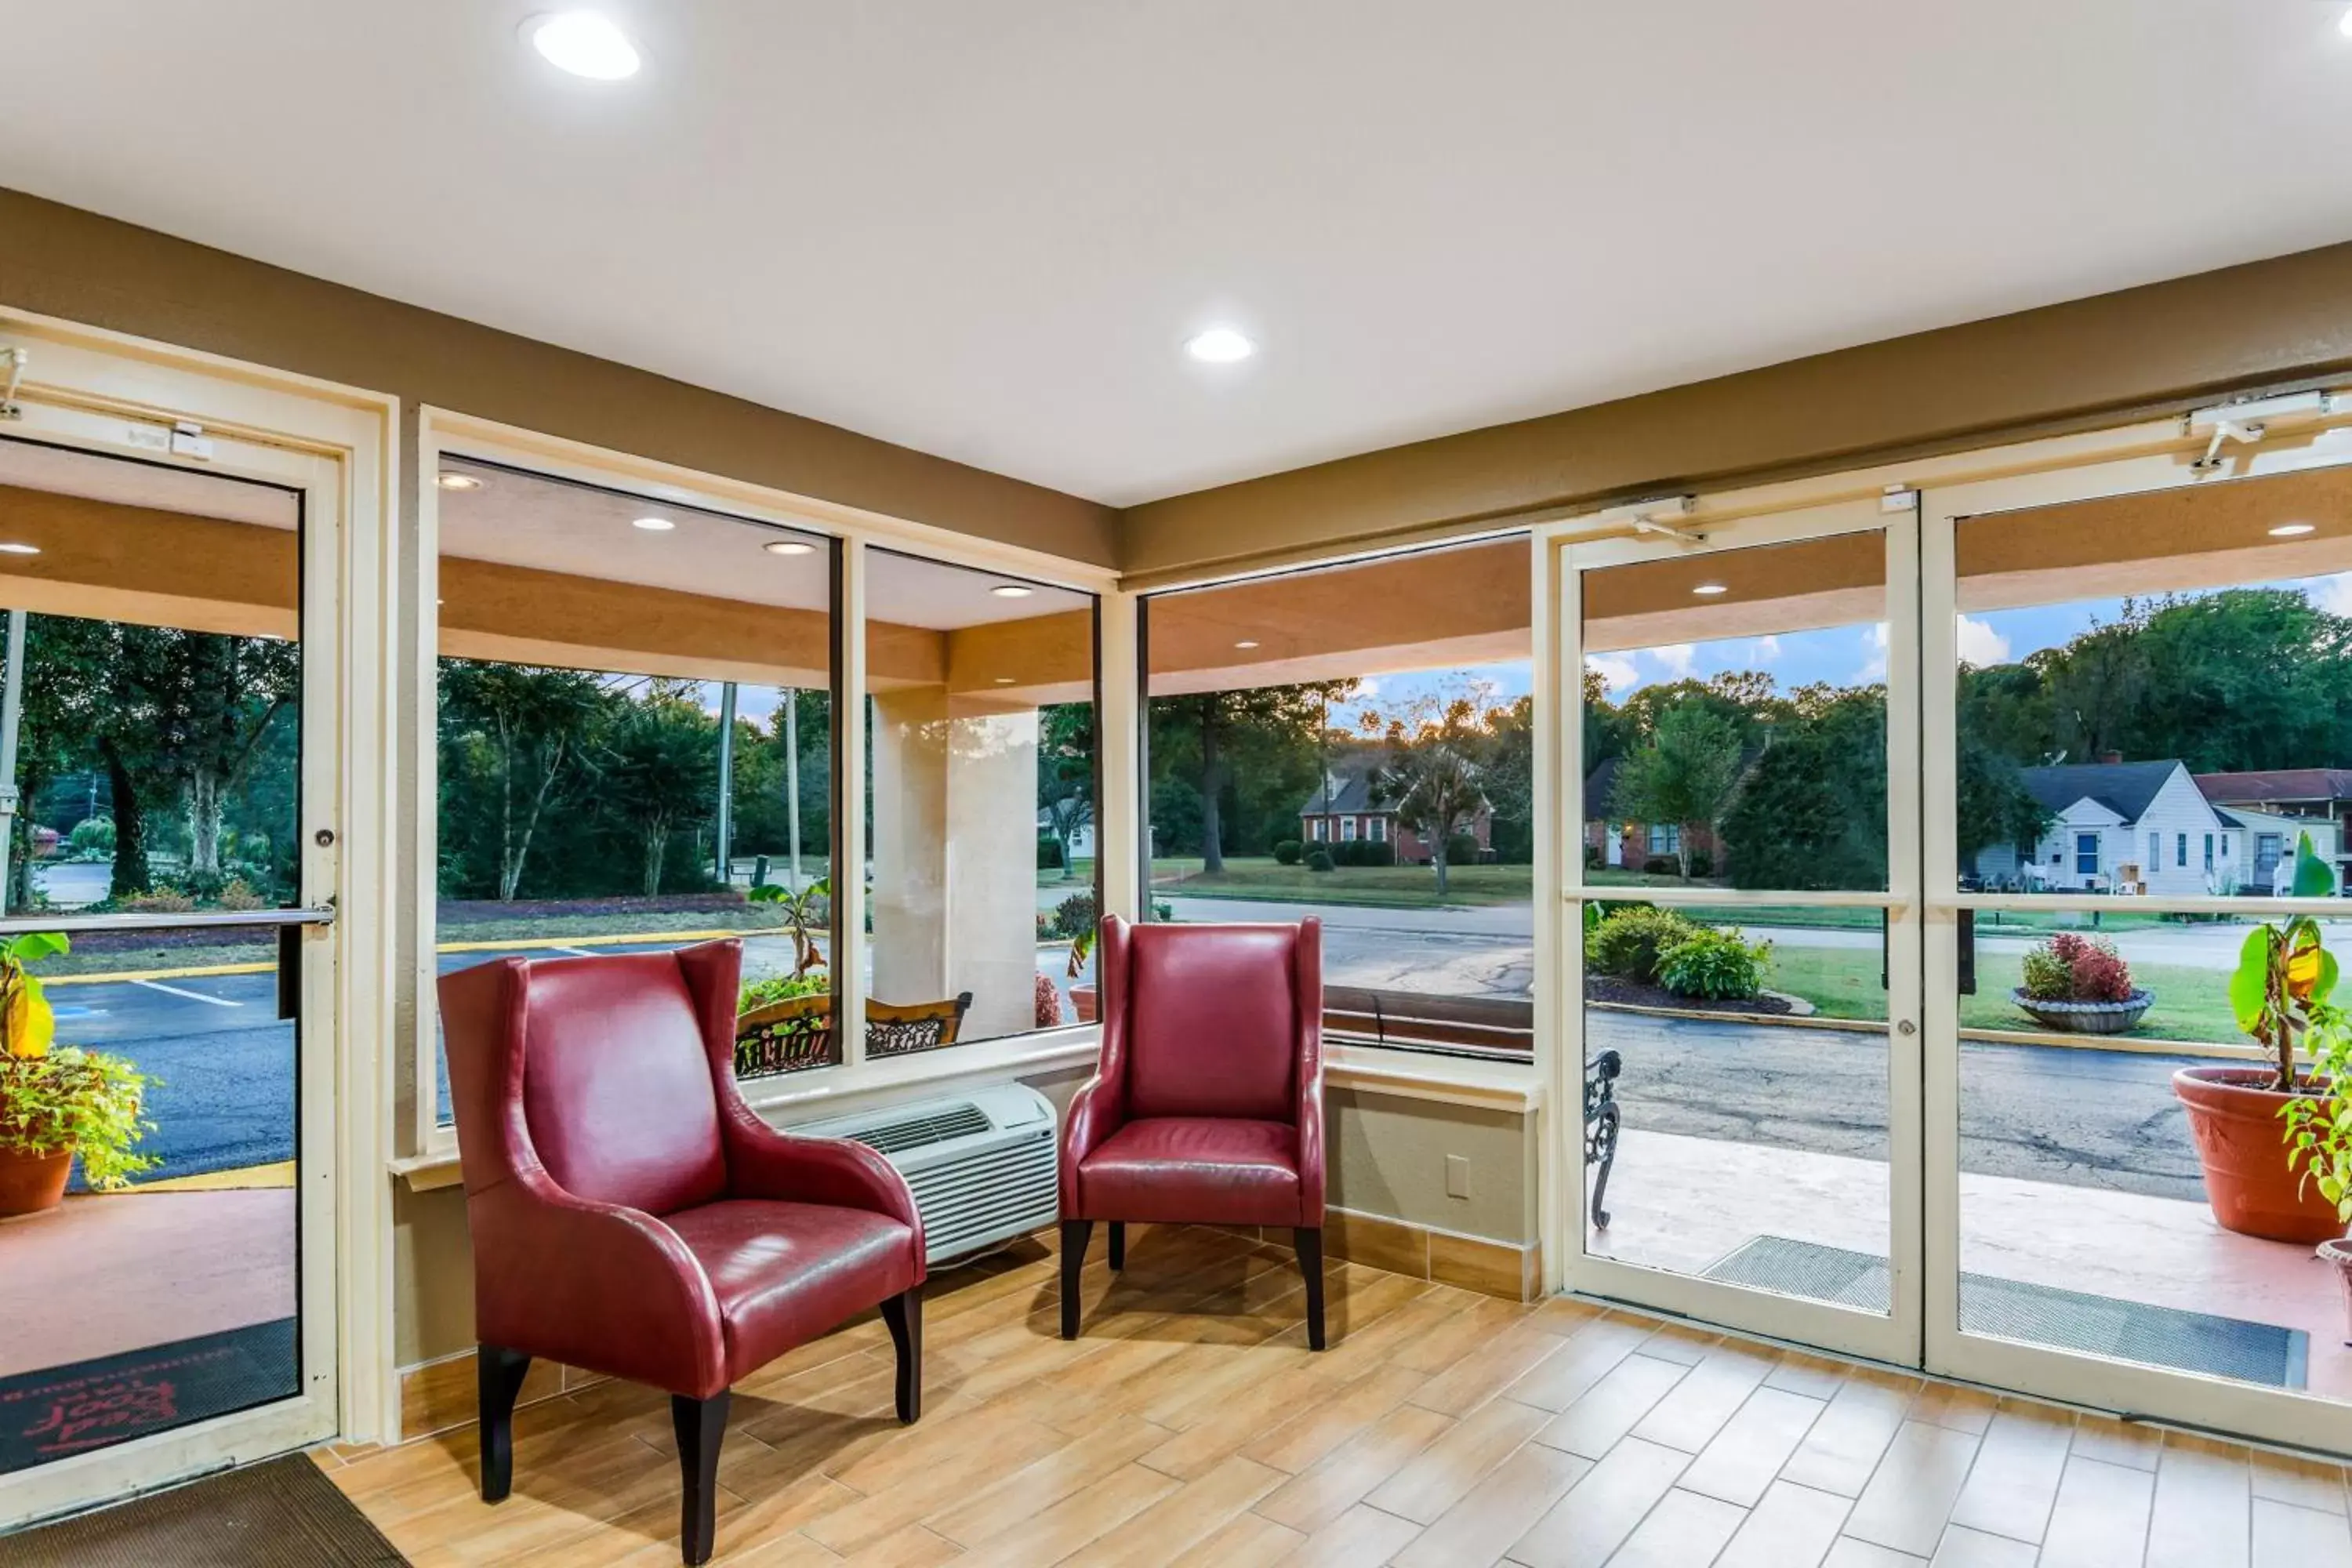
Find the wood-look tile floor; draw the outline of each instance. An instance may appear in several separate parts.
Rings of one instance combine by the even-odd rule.
[[[1126,1273],[1113,1279],[1095,1248],[1083,1338],[1057,1339],[1055,1258],[1036,1244],[934,1279],[927,1308],[927,1413],[910,1428],[891,1419],[891,1349],[877,1320],[797,1350],[739,1391],[720,1468],[719,1562],[771,1568],[834,1564],[1313,1564],[1454,1568],[1507,1562],[1536,1568],[1882,1568],[2105,1564],[2178,1568],[2352,1568],[2346,1471],[1769,1348],[1563,1300],[1525,1307],[1340,1262],[1328,1268],[1332,1343],[1321,1355],[1305,1350],[1300,1283],[1289,1254],[1217,1231],[1164,1228],[1133,1235]],[[678,1484],[663,1396],[605,1383],[520,1414],[513,1497],[494,1510],[476,1499],[474,1432],[319,1461],[419,1568],[465,1564],[656,1565],[676,1562]]]

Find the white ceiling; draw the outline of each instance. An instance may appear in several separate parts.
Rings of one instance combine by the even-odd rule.
[[[296,528],[300,519],[299,499],[294,492],[278,487],[147,462],[57,447],[0,435],[0,485],[281,529]]]
[[[606,0],[646,52],[643,76],[614,87],[559,77],[519,39],[530,0],[0,0],[7,94],[1,183],[1118,504],[1884,337],[2352,237],[2352,41],[2336,31],[2346,0],[1205,0],[1150,6],[1025,0],[877,5],[814,0]],[[1265,351],[1239,368],[1192,365],[1177,345],[1209,321],[1240,324]]]

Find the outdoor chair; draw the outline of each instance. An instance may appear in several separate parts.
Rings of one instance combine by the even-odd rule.
[[[1289,1228],[1306,1284],[1308,1345],[1318,1352],[1326,1345],[1322,1245],[1325,1207],[1325,1152],[1322,1120],[1320,926],[1316,919],[1287,924],[1129,924],[1108,916],[1100,933],[1102,1041],[1097,1072],[1069,1105],[1061,1152],[1061,1328],[1065,1340],[1078,1336],[1080,1277],[1093,1224],[1108,1221],[1110,1267],[1124,1268],[1126,1223],[1216,1224]]]
[[[684,1481],[681,1544],[686,1563],[706,1563],[714,1548],[718,1460],[732,1385],[784,1352],[878,1305],[897,1347],[897,1415],[911,1423],[920,1412],[922,1226],[906,1183],[879,1153],[854,1142],[793,1136],[772,1128],[747,1107],[734,1080],[740,945],[732,940],[671,952],[488,963],[442,977],[439,988],[474,1254],[482,1498],[499,1502],[512,1484],[512,1409],[534,1356],[667,1391]]]
[[[955,1043],[972,1000],[972,993],[966,991],[950,999],[933,1003],[891,1004],[869,1000],[866,1008],[866,1044],[868,1058],[910,1054]]]

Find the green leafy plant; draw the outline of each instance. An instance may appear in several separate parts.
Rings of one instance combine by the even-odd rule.
[[[1657,960],[1657,980],[1666,990],[1679,995],[1712,1000],[1753,998],[1761,992],[1769,953],[1769,942],[1747,943],[1736,929],[1700,928],[1662,952]]]
[[[828,972],[820,966],[787,975],[778,975],[743,984],[739,999],[739,1016],[784,1000],[803,996],[830,994],[831,984]]]
[[[1091,935],[1098,922],[1097,904],[1091,891],[1072,894],[1060,901],[1054,911],[1053,928],[1056,935],[1074,941],[1082,935]]]
[[[2323,1001],[2307,1008],[2305,1044],[2314,1061],[2308,1084],[2315,1089],[2324,1084],[2327,1092],[2296,1095],[2283,1107],[2291,1165],[2336,1209],[2339,1219],[2352,1226],[2352,1016]]]
[[[41,982],[26,966],[41,958],[68,952],[70,940],[61,932],[23,932],[0,942],[0,1055],[17,1060],[35,1060],[47,1055],[54,1037],[54,1017]]]
[[[1276,843],[1273,847],[1273,855],[1278,864],[1286,866],[1297,865],[1302,858],[1303,848],[1301,841],[1286,839]]]
[[[777,905],[784,919],[785,928],[794,942],[795,975],[805,974],[823,962],[815,940],[819,932],[829,931],[831,887],[829,877],[813,881],[796,894],[781,885],[764,884],[754,888],[746,895],[749,902]]]
[[[130,1177],[152,1168],[158,1162],[131,1151],[153,1124],[142,1119],[144,1098],[152,1081],[121,1058],[63,1046],[38,1057],[0,1057],[0,1150],[39,1156],[69,1151],[79,1157],[86,1183],[95,1190],[117,1190],[128,1184]]]
[[[1307,853],[1305,863],[1310,872],[1328,872],[1334,869],[1336,862],[1330,850],[1318,845]]]
[[[1698,928],[1675,912],[1646,905],[1631,905],[1617,910],[1588,926],[1585,937],[1585,960],[1590,972],[1645,984],[1656,983],[1662,952],[1695,934]]]
[[[2305,915],[2259,925],[2248,933],[2228,988],[2237,1025],[2268,1049],[2276,1067],[2272,1091],[2293,1095],[2297,1088],[2296,1058],[2303,1039],[2312,1026],[2312,1009],[2326,1005],[2338,978],[2337,960],[2325,949],[2318,922]],[[2291,892],[2295,898],[2327,898],[2336,890],[2334,871],[2315,852],[2308,834],[2299,836]]]
[[[2107,939],[2088,937],[2074,932],[2059,932],[2029,951],[2022,963],[2022,988],[2029,999],[2049,1002],[2129,1002],[2137,995],[2128,966]]]

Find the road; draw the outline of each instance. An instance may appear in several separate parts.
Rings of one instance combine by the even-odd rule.
[[[61,1038],[123,1054],[161,1080],[149,1107],[158,1128],[145,1146],[164,1161],[157,1178],[273,1163],[293,1155],[294,1026],[275,1018],[275,976],[265,973],[58,985],[54,990]],[[1849,1032],[1595,1014],[1592,1049],[1619,1048],[1627,1063],[1620,1091],[1628,1127],[1879,1158],[1886,1156],[1886,1068],[1883,1039]],[[1984,1046],[1963,1049],[1963,1163],[1967,1170],[2193,1198],[2197,1170],[2168,1079],[2177,1062],[2158,1057]],[[1327,975],[1333,983],[1470,994],[1526,995],[1530,983],[1530,945],[1504,933],[1401,930],[1348,923],[1327,931]],[[785,939],[757,936],[747,941],[747,972],[775,973],[791,963]],[[445,972],[502,955],[499,950],[441,954]],[[1790,939],[1870,940],[1870,932],[1790,931]],[[660,942],[622,948],[508,950],[522,954],[656,950]],[[1060,969],[1059,949],[1041,952],[1041,968]]]

